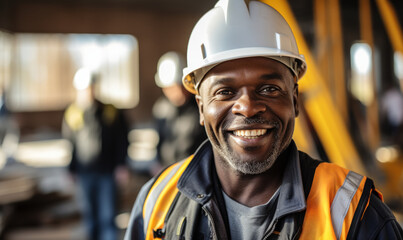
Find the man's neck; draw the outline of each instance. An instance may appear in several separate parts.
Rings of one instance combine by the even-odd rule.
[[[230,197],[243,205],[251,207],[263,204],[270,200],[270,199],[279,187],[281,185],[283,173],[287,162],[287,158],[288,154],[282,153],[276,160],[274,164],[270,169],[263,173],[254,175],[248,175],[240,173],[230,167],[222,161],[218,160],[215,156],[215,163],[217,174],[224,192]]]

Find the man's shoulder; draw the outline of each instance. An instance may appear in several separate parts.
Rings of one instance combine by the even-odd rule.
[[[171,182],[176,183],[183,173],[193,158],[193,156],[189,156],[189,157],[177,162],[172,164],[168,166],[164,169],[162,170],[149,181],[152,182],[151,186],[154,187],[158,185],[163,186],[165,186]]]
[[[366,210],[358,227],[357,239],[361,240],[362,239],[403,239],[403,232],[401,227],[392,213],[388,206],[375,194],[371,194],[368,206]]]
[[[78,107],[75,103],[71,103],[66,109],[64,113],[64,120],[68,127],[74,131],[79,129],[83,127],[84,123],[84,119],[83,115],[84,113],[82,109]]]
[[[299,151],[299,157],[302,171],[311,170],[312,172],[312,168],[315,172],[318,168],[321,171],[325,171],[328,176],[329,177],[333,176],[335,177],[341,175],[339,174],[344,175],[349,174],[350,170],[335,163],[325,161],[313,158],[306,153],[301,151]]]
[[[301,164],[301,168],[312,168],[316,169],[316,168],[319,164],[324,163],[324,161],[316,159],[312,157],[307,153],[302,151],[298,151],[300,163]]]
[[[301,151],[298,151],[300,167],[304,191],[305,196],[308,196],[310,192],[315,174],[317,168],[319,164],[320,164],[324,161],[320,161],[313,158],[306,153]]]
[[[341,186],[350,172],[351,171],[336,164],[316,159],[313,158],[306,153],[299,151],[299,156],[301,172],[302,179],[304,184],[304,188],[306,196],[308,195],[313,184],[316,182],[316,186]],[[359,178],[361,175],[354,173],[350,173]],[[320,189],[316,189],[317,191],[321,191],[321,187]]]

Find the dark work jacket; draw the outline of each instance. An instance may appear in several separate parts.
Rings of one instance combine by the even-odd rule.
[[[195,99],[191,97],[183,105],[178,107],[169,102],[167,98],[163,97],[156,102],[153,108],[153,113],[155,120],[155,126],[159,136],[159,141],[157,147],[157,160],[165,167],[183,159],[195,152],[202,142],[206,140],[206,136],[205,129],[199,123],[199,114],[197,105]]]
[[[141,190],[133,207],[130,223],[125,236],[125,240],[154,239],[217,239],[222,240],[231,239],[226,211],[219,181],[214,168],[211,144],[207,141],[196,153],[182,164],[177,164],[148,182]],[[310,210],[316,207],[307,205],[316,170],[321,163],[329,167],[341,168],[329,163],[322,163],[311,158],[303,152],[298,152],[293,141],[284,153],[288,160],[284,173],[279,195],[276,201],[276,209],[273,215],[273,220],[266,232],[264,239],[337,239],[333,230],[327,236],[308,238],[309,234],[326,225],[332,226],[332,221],[312,223],[304,221]],[[402,239],[403,233],[401,228],[388,208],[381,200],[377,194],[370,194],[375,191],[371,180],[363,181],[358,205],[354,211],[354,218],[347,224],[348,228],[343,239]],[[152,218],[156,206],[162,205],[168,205],[167,211],[156,212],[156,216],[162,216]],[[146,230],[148,224],[156,225],[152,230]],[[175,177],[179,178],[173,187],[169,181],[176,181]],[[329,171],[329,179],[333,177],[333,173]],[[172,197],[162,199],[162,195]],[[163,184],[164,189],[157,189]],[[159,195],[160,190],[165,194]]]
[[[73,104],[68,107],[65,113],[63,123],[63,136],[71,142],[73,148],[71,161],[69,165],[69,170],[74,173],[113,173],[116,167],[120,165],[125,165],[127,156],[128,138],[128,126],[123,114],[120,110],[109,104],[104,104],[96,100],[92,106],[84,110]]]

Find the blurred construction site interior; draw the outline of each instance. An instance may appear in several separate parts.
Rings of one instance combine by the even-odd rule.
[[[0,239],[10,240],[83,239],[84,233],[80,211],[81,197],[66,167],[71,159],[71,144],[61,136],[61,126],[65,109],[75,98],[74,77],[78,70],[85,68],[97,72],[101,80],[96,93],[102,102],[112,104],[123,111],[130,127],[127,160],[130,167],[130,183],[119,187],[119,212],[115,219],[122,235],[127,225],[130,211],[140,187],[151,177],[149,170],[155,158],[158,135],[153,129],[152,106],[162,92],[155,84],[154,77],[159,57],[167,51],[177,51],[185,54],[189,35],[196,21],[215,4],[216,0],[171,0],[0,0],[0,138]],[[328,0],[299,0],[279,1],[262,0],[277,9],[288,21],[296,37],[300,51],[308,62],[308,71],[300,82],[301,112],[297,120],[294,138],[299,148],[316,158],[335,163],[372,178],[399,222],[403,225],[403,0],[366,0],[350,1]]]

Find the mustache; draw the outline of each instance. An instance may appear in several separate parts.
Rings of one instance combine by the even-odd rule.
[[[224,129],[234,124],[237,125],[242,125],[257,124],[261,124],[270,125],[277,129],[280,127],[280,122],[277,120],[269,120],[259,115],[255,115],[255,116],[244,118],[237,118],[232,121],[227,122],[224,127]]]

